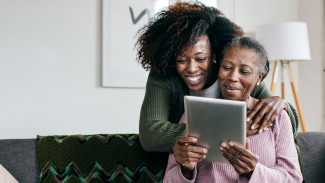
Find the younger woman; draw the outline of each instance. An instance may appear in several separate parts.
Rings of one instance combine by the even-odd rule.
[[[224,46],[236,37],[243,37],[243,30],[224,16],[220,11],[215,8],[206,6],[200,3],[187,3],[183,2],[172,5],[166,10],[164,10],[155,15],[155,19],[153,19],[139,31],[139,37],[136,46],[138,52],[137,58],[144,68],[150,71],[146,87],[146,91],[142,106],[140,115],[139,130],[140,140],[143,147],[146,151],[167,152],[171,152],[175,143],[179,138],[184,136],[186,132],[185,124],[178,124],[184,112],[184,95],[199,95],[203,93],[207,94],[207,97],[216,97],[219,91],[217,81],[221,55]],[[293,132],[293,138],[296,137],[298,126],[298,119],[296,111],[290,104],[285,102],[281,97],[273,96],[263,81],[251,92],[251,96],[259,100],[248,117],[247,130],[247,136],[263,132],[271,126],[275,118],[283,109],[286,110],[291,120]]]

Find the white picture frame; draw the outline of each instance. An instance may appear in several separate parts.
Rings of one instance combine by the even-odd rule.
[[[142,68],[141,64],[136,61],[136,55],[137,53],[134,47],[137,38],[135,37],[139,29],[148,23],[149,18],[153,16],[157,12],[159,8],[158,6],[166,5],[167,4],[161,1],[166,1],[168,6],[169,0],[102,0],[102,72],[101,85],[102,87],[123,88],[145,88],[149,72]]]

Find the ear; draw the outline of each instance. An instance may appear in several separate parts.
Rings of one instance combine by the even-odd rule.
[[[216,56],[214,54],[212,57],[212,63],[215,64],[216,62]]]
[[[216,60],[216,56],[214,54],[213,56],[213,60]]]
[[[264,74],[262,73],[260,73],[256,84],[256,87],[259,86],[259,85],[261,82],[264,76]]]

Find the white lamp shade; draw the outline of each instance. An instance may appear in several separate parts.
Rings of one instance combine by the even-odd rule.
[[[257,27],[256,34],[256,39],[260,41],[266,48],[268,53],[268,57],[270,61],[281,60],[310,60],[310,54],[307,24],[303,22],[284,22],[282,23],[270,24]]]

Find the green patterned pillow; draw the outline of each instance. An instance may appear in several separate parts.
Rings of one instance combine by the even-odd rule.
[[[144,151],[140,143],[138,135],[134,134],[117,134],[113,135],[84,135],[62,136],[38,136],[38,156],[40,168],[40,183],[47,182],[60,182],[64,183],[77,182],[93,183],[102,182],[162,182],[167,164],[168,160],[168,153],[151,153]]]

